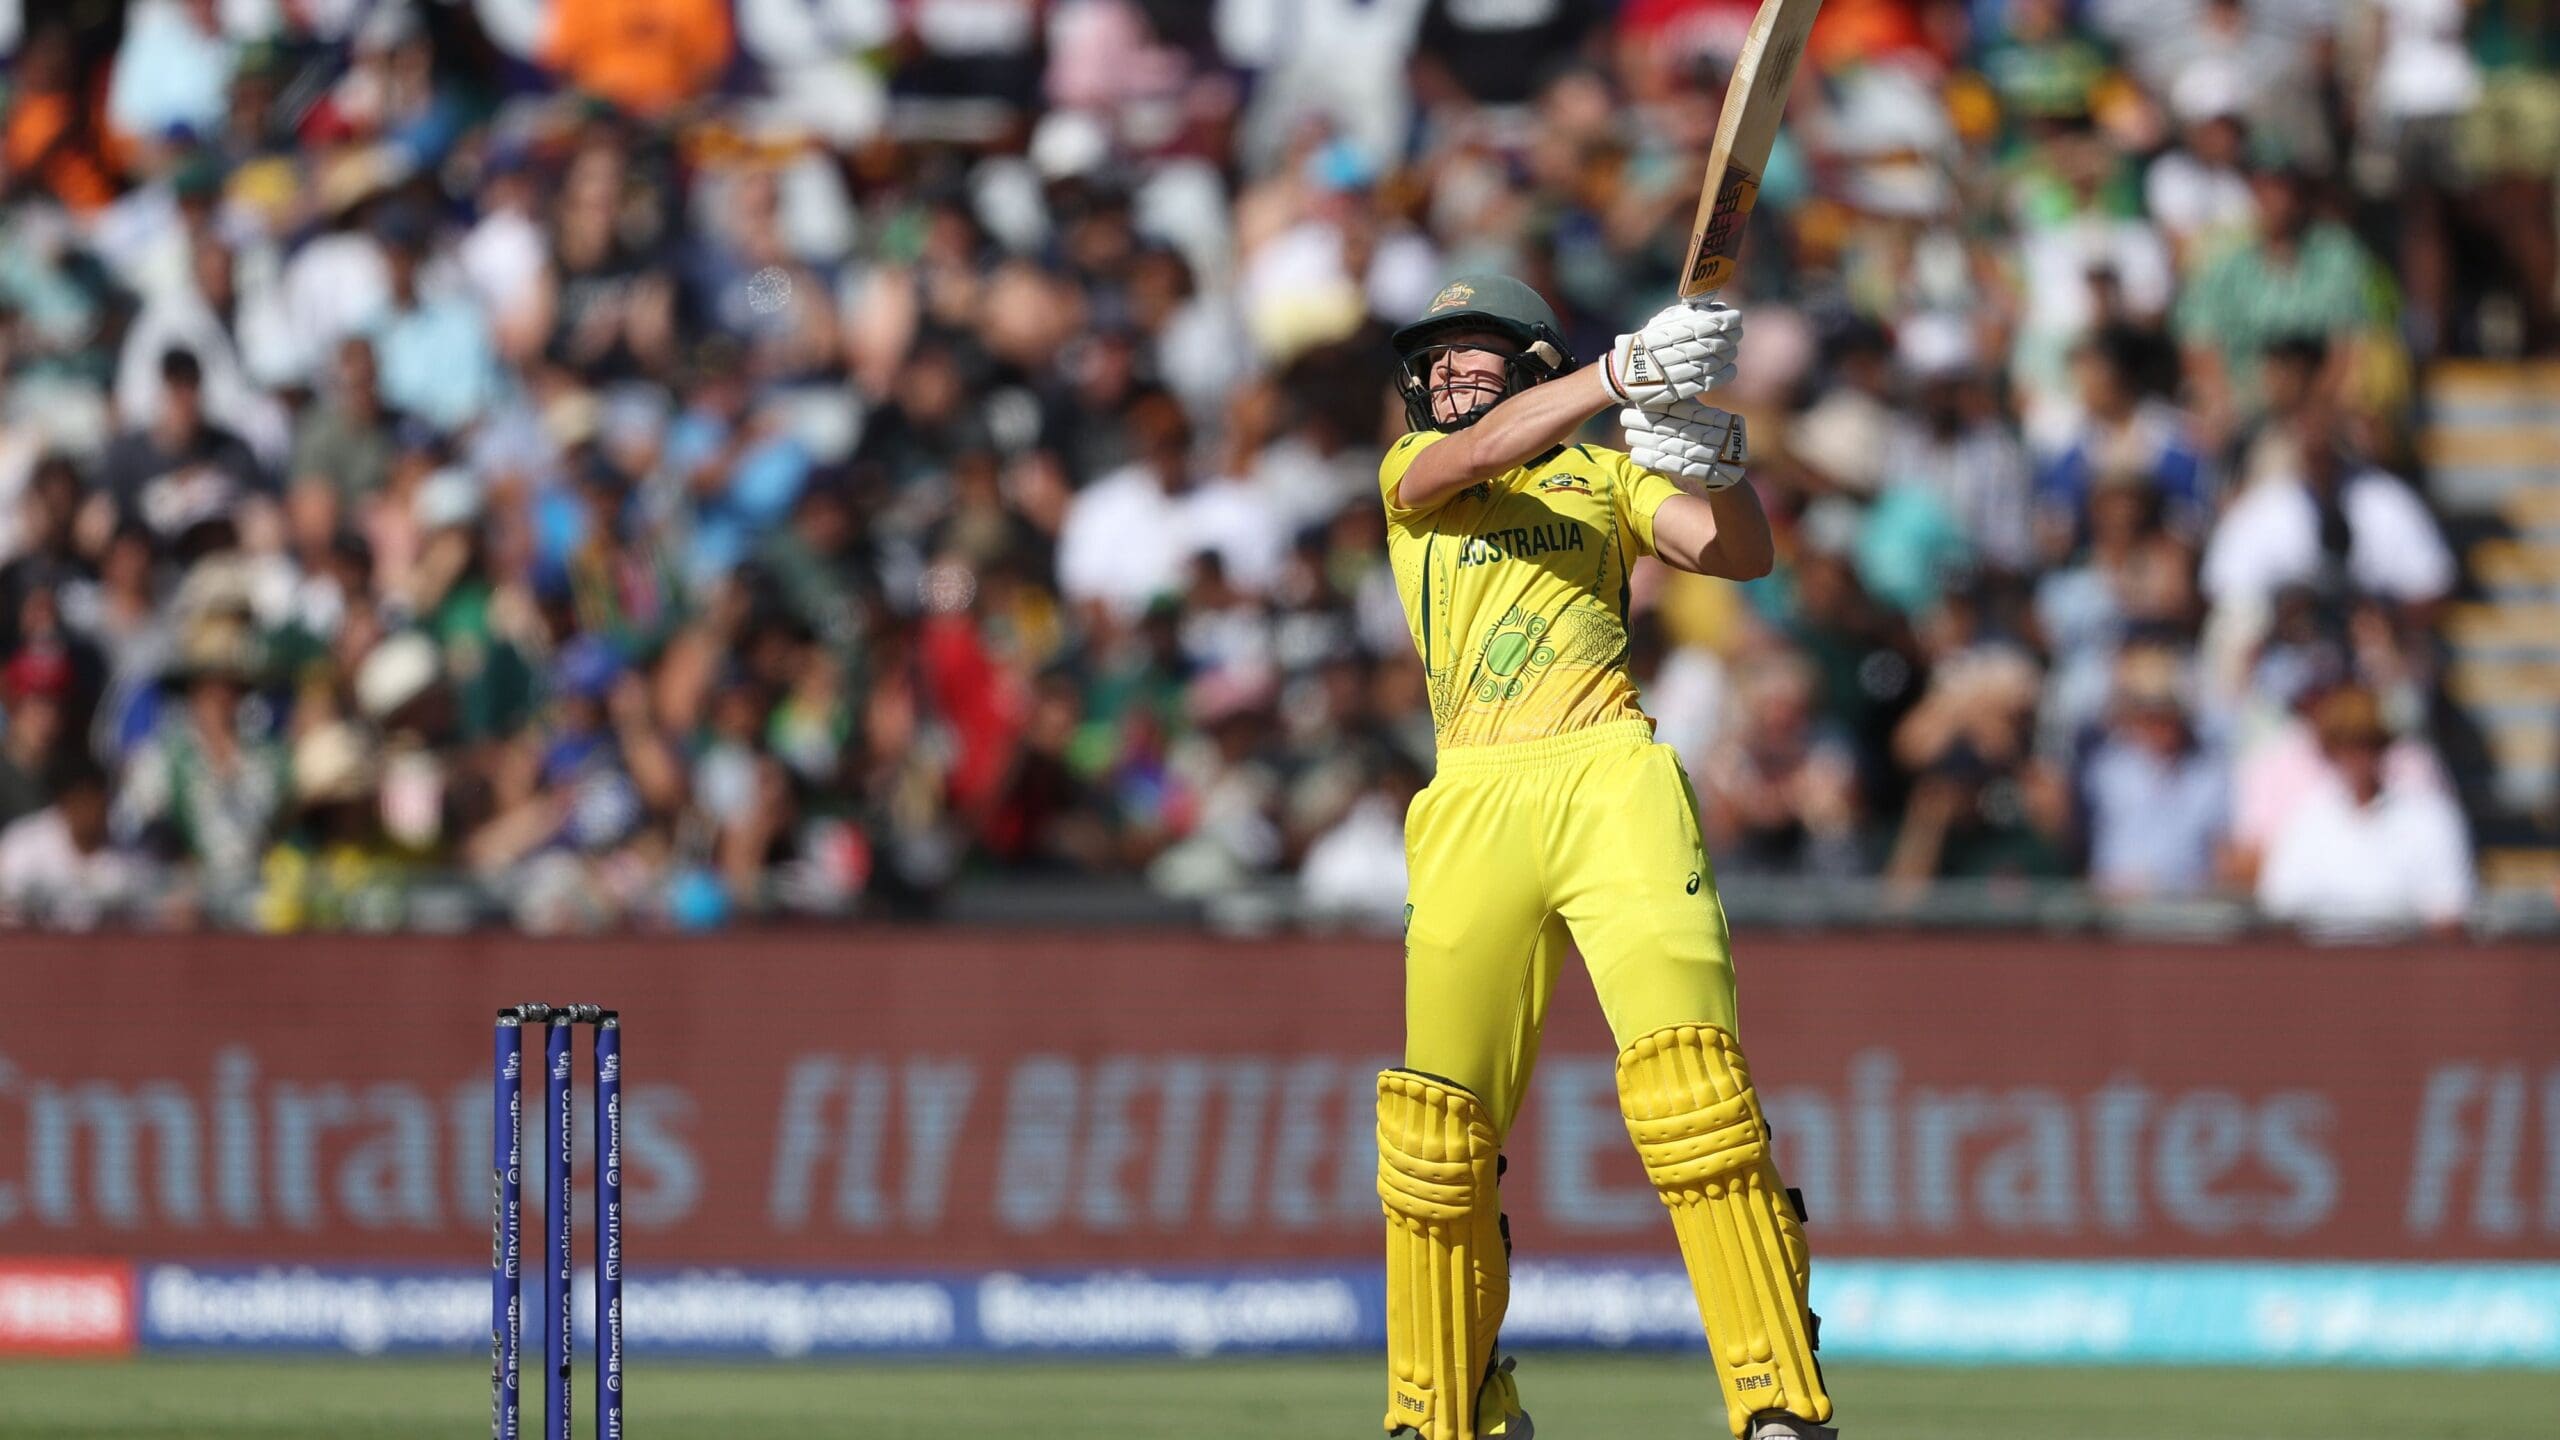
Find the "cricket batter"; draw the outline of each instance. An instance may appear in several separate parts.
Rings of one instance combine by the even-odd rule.
[[[1698,1300],[1733,1435],[1751,1440],[1828,1440],[1832,1407],[1816,1363],[1801,1215],[1770,1160],[1768,1134],[1739,1043],[1728,933],[1688,779],[1671,749],[1656,742],[1626,668],[1629,570],[1645,554],[1692,573],[1749,581],[1771,567],[1770,526],[1743,474],[1742,424],[1696,398],[1731,377],[1742,325],[1735,309],[1671,307],[1617,341],[1604,364],[1576,371],[1549,305],[1518,279],[1479,275],[1447,285],[1422,317],[1393,335],[1410,427],[1379,468],[1392,566],[1428,680],[1438,746],[1437,776],[1409,809],[1405,1063],[1379,1077],[1379,1186],[1387,1220],[1388,1432],[1417,1440],[1525,1440],[1533,1431],[1496,1340],[1508,1298],[1508,1232],[1497,1198],[1502,1146],[1530,1080],[1542,1023],[1569,940],[1578,944],[1620,1051],[1616,1076],[1627,1126],[1671,1219]],[[1570,443],[1588,419],[1617,407],[1630,451]]]

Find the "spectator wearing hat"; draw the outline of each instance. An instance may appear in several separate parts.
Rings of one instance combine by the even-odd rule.
[[[115,831],[170,859],[192,864],[203,881],[204,899],[218,904],[246,891],[254,881],[272,826],[290,799],[290,757],[271,736],[244,723],[244,705],[257,671],[257,643],[246,610],[211,608],[188,619],[181,632],[175,664],[165,679],[177,702],[129,761],[115,805]]]
[[[2127,648],[2117,660],[2114,698],[2106,730],[2087,762],[2081,784],[2091,883],[2102,893],[2117,898],[2190,897],[2208,892],[2216,881],[2218,853],[2228,826],[2229,772],[2221,756],[2198,737],[2186,697],[2185,658],[2164,646]]]
[[[2347,683],[2348,668],[2339,637],[2328,632],[2308,591],[2281,595],[2254,682],[2257,696],[2278,706],[2236,750],[2229,871],[2239,884],[2253,887],[2275,840],[2313,794],[2335,783],[2335,773],[2324,752],[2313,721],[2321,704]],[[2393,737],[2382,755],[2383,787],[2394,792],[2430,791],[2450,796],[2452,787],[2436,752],[2420,737],[2404,734]]]
[[[278,841],[264,856],[256,914],[259,928],[276,933],[381,922],[399,913],[386,900],[399,875],[401,859],[383,831],[379,749],[372,734],[348,719],[331,717],[307,728],[290,746],[291,806],[277,817]]]
[[[434,861],[449,859],[450,840],[459,832],[457,793],[462,788],[457,771],[466,759],[452,743],[454,711],[450,689],[443,682],[441,654],[432,640],[413,629],[384,636],[355,667],[352,691],[357,710],[382,738],[380,773],[381,819],[386,840],[407,856]]]
[[[2374,693],[2352,685],[2329,694],[2314,706],[2310,722],[2329,772],[2278,827],[2257,880],[2257,901],[2269,915],[2315,932],[2357,934],[2459,927],[2475,889],[2469,840],[2460,811],[2442,790],[2408,783],[2384,763],[2392,741]]]

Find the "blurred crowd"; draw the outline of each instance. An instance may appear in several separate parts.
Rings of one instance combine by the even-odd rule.
[[[1517,272],[1551,296],[1586,358],[1670,295],[1724,85],[1755,0],[172,0],[69,11],[0,3],[7,76],[0,251],[0,905],[13,922],[399,926],[444,903],[544,930],[834,912],[920,913],[973,877],[1134,877],[1176,899],[1286,881],[1315,915],[1393,917],[1402,903],[1401,813],[1433,763],[1425,691],[1384,562],[1374,466],[1400,426],[1383,337],[1459,269]],[[2412,458],[2413,376],[2437,355],[2554,349],[2553,173],[2560,168],[2560,21],[2526,0],[1828,0],[1729,295],[1750,317],[1736,388],[1782,548],[1778,574],[1746,588],[1655,571],[1640,578],[1632,643],[1647,703],[1694,773],[1711,850],[1726,878],[1870,879],[1897,895],[1947,880],[2069,880],[2116,898],[2244,897],[2305,923],[2452,924],[2474,886],[2460,794],[2440,751],[2435,616],[2461,578]]]

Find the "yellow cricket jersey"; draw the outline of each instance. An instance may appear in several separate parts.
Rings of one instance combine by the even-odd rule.
[[[1438,431],[1409,433],[1389,449],[1380,466],[1391,566],[1428,679],[1438,745],[1444,749],[1535,740],[1643,715],[1626,666],[1629,571],[1636,557],[1654,553],[1654,514],[1678,489],[1614,449],[1574,444],[1418,512],[1397,503],[1399,482],[1421,451],[1447,437]]]

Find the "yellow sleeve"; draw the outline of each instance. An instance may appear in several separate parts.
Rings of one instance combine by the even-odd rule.
[[[1402,520],[1419,513],[1418,509],[1401,504],[1399,491],[1400,481],[1423,450],[1446,437],[1446,433],[1437,431],[1415,431],[1400,437],[1387,451],[1380,464],[1379,475],[1382,498],[1389,520]]]
[[[1667,478],[1641,467],[1623,452],[1592,447],[1596,452],[1609,456],[1617,483],[1611,488],[1622,527],[1632,538],[1637,553],[1648,556],[1656,554],[1654,520],[1657,512],[1668,499],[1683,492]]]

